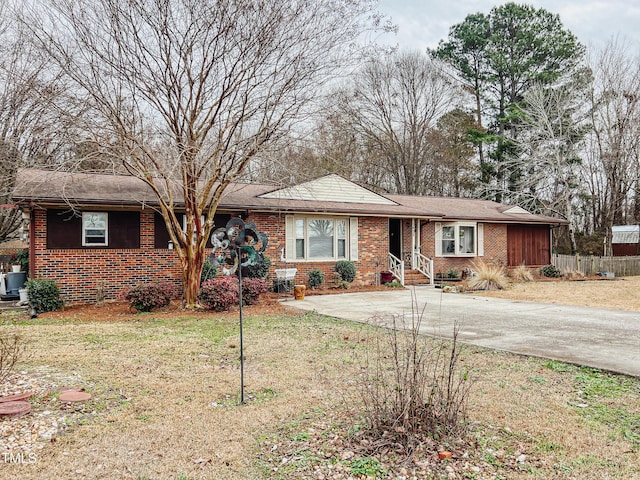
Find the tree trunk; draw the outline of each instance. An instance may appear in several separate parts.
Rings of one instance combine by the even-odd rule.
[[[202,269],[204,261],[204,249],[194,248],[196,249],[187,249],[187,253],[184,257],[183,264],[183,286],[184,290],[183,295],[183,304],[186,309],[194,309],[199,306],[198,297],[200,286],[200,281]]]

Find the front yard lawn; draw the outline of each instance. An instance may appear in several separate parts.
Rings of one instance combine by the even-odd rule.
[[[16,331],[27,340],[27,355],[18,366],[22,381],[31,381],[38,394],[32,399],[33,413],[19,419],[1,421],[0,475],[4,478],[171,479],[323,479],[354,478],[565,479],[640,478],[640,380],[560,363],[522,357],[470,347],[463,348],[462,362],[475,383],[469,402],[470,433],[466,441],[447,445],[426,444],[403,463],[391,448],[376,452],[363,448],[358,410],[359,398],[355,385],[361,366],[357,358],[373,328],[311,314],[253,312],[245,315],[245,388],[248,404],[239,406],[239,342],[237,313],[221,314],[160,313],[138,314],[121,313],[100,321],[78,308],[29,320],[17,315],[3,315],[2,331]],[[40,437],[28,455],[20,457],[19,431],[55,417],[58,435]],[[56,400],[63,387],[80,387],[94,396],[89,402],[67,405]],[[452,459],[438,460],[437,450],[452,450]],[[14,455],[6,455],[9,443]]]

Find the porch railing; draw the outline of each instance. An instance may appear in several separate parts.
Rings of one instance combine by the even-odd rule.
[[[428,278],[431,285],[434,285],[434,263],[432,259],[426,256],[419,252],[414,252],[414,262],[413,269],[417,270]]]
[[[404,262],[400,259],[394,256],[393,254],[389,253],[388,256],[388,261],[389,265],[388,269],[397,280],[404,286],[405,280],[405,273]]]

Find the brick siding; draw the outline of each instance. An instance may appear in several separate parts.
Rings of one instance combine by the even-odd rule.
[[[47,249],[46,226],[46,210],[36,209],[34,240],[35,266],[34,277],[54,279],[60,287],[63,300],[68,304],[96,302],[99,295],[108,300],[117,298],[119,294],[140,283],[155,281],[170,281],[181,287],[182,281],[180,262],[174,250],[154,248],[154,211],[142,210],[140,217],[140,249]],[[385,268],[388,245],[386,218],[360,217],[358,224],[359,239],[358,246],[358,259],[355,263],[356,269],[356,284],[375,284],[380,270]],[[309,271],[316,268],[324,271],[326,282],[333,277],[336,261],[308,261],[284,262],[280,261],[282,249],[285,245],[285,216],[281,214],[253,213],[245,220],[255,222],[259,229],[269,235],[269,243],[265,253],[271,260],[271,280],[275,280],[274,269],[292,267],[298,268],[294,283],[307,284]]]

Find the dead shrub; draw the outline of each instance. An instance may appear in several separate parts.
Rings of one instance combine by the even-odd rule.
[[[371,337],[359,359],[361,374],[356,384],[362,401],[362,413],[365,425],[365,433],[370,439],[370,447],[375,450],[390,447],[396,451],[400,445],[407,456],[411,455],[420,444],[446,441],[462,434],[466,427],[466,411],[471,384],[467,371],[459,362],[461,346],[458,340],[458,327],[454,330],[453,341],[435,339],[419,334],[425,310],[419,311],[414,297],[410,324],[406,324],[403,318],[394,315],[392,328],[382,329]]]
[[[23,338],[18,334],[14,332],[4,332],[0,334],[0,384],[5,382],[8,377],[12,374],[15,366],[25,352],[25,343]]]
[[[520,265],[511,270],[510,275],[514,280],[524,282],[530,282],[534,280],[533,274],[529,268],[524,265]]]
[[[564,278],[570,280],[577,280],[584,279],[586,275],[582,272],[578,270],[563,270],[561,276],[562,274],[562,278]]]
[[[467,288],[470,290],[498,290],[504,289],[508,286],[508,282],[505,269],[503,265],[495,263],[489,263],[482,261],[472,263],[473,265],[474,274],[467,282]]]

